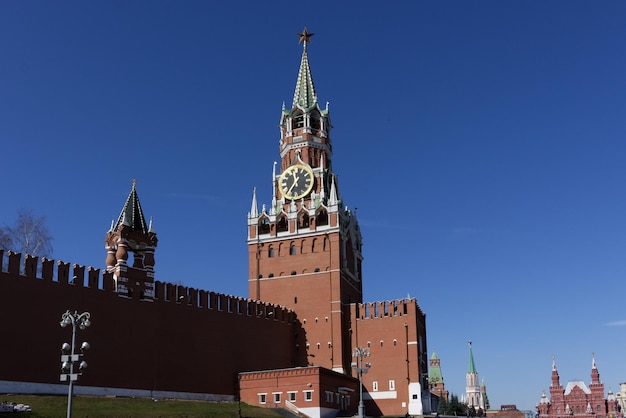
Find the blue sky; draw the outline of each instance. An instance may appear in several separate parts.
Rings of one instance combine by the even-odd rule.
[[[427,315],[429,353],[438,352],[447,389],[462,396],[468,360],[467,340],[472,340],[476,366],[486,384],[492,407],[514,403],[523,409],[533,408],[549,385],[552,354],[556,357],[563,384],[572,378],[590,382],[591,356],[594,351],[603,383],[615,391],[626,378],[623,356],[626,343],[626,315],[623,306],[626,270],[625,115],[626,81],[626,3],[619,1],[491,1],[347,2],[62,1],[0,1],[0,173],[3,179],[0,224],[12,224],[20,207],[45,217],[53,237],[54,258],[102,269],[105,260],[104,237],[112,219],[118,216],[135,177],[145,216],[153,216],[159,243],[156,254],[156,279],[247,297],[246,217],[255,185],[260,203],[270,202],[272,163],[278,160],[280,106],[292,100],[301,53],[296,34],[306,27],[315,34],[307,51],[320,103],[330,102],[335,169],[345,205],[357,209],[364,241],[364,298],[369,301],[416,297]]]

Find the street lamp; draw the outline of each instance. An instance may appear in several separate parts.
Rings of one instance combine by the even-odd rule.
[[[78,377],[88,364],[81,358],[83,354],[90,346],[88,342],[83,342],[80,347],[80,353],[76,353],[76,328],[83,330],[91,324],[90,319],[90,312],[85,312],[80,314],[76,311],[73,313],[68,310],[62,316],[62,320],[59,325],[64,328],[68,325],[72,324],[72,336],[71,345],[67,343],[63,343],[62,348],[60,381],[69,381],[68,397],[67,418],[71,418],[72,412],[73,382],[78,380]],[[74,364],[80,361],[78,368],[80,373],[74,373]]]
[[[358,359],[358,362],[352,362],[351,365],[355,370],[359,377],[359,395],[358,418],[365,418],[364,411],[365,409],[363,401],[363,390],[362,375],[369,372],[368,371],[371,366],[370,362],[363,364],[363,359],[370,356],[370,352],[369,348],[355,347],[351,356]]]

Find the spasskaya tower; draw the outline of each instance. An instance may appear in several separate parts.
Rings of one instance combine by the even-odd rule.
[[[331,122],[327,103],[324,109],[320,108],[309,65],[307,50],[312,34],[305,29],[299,35],[303,50],[291,109],[283,106],[280,122],[280,172],[275,162],[272,177],[272,194],[270,203],[259,208],[255,189],[248,218],[249,298],[285,306],[295,311],[304,328],[306,344],[306,353],[309,365],[321,366],[344,373],[349,372],[351,360],[351,341],[350,304],[362,303],[362,239],[355,213],[344,206],[339,191],[337,177],[333,170],[332,159]]]

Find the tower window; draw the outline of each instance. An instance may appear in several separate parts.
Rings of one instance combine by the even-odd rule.
[[[291,272],[291,275],[296,275],[297,273],[295,270]]]
[[[326,211],[320,211],[317,216],[316,219],[316,226],[321,226],[328,225],[328,215]]]
[[[299,217],[299,228],[308,228],[309,226],[309,218],[308,214],[304,213],[302,213]]]
[[[295,255],[296,253],[296,247],[294,243],[291,243],[290,245],[289,254],[291,255]]]
[[[304,127],[304,114],[300,111],[299,111],[295,113],[293,117],[293,128],[300,128]]]
[[[273,273],[269,273],[268,277],[270,278],[274,277],[274,274]]]
[[[262,234],[266,234],[270,232],[270,224],[268,218],[263,218],[259,223],[259,233]]]
[[[317,266],[314,270],[314,272],[320,272],[320,268],[318,267]]]
[[[288,230],[288,225],[286,217],[282,216],[278,219],[277,226],[277,232],[284,232]]]
[[[270,258],[274,257],[275,254],[274,249],[271,245],[268,249],[268,257]]]
[[[316,111],[315,111],[311,113],[310,118],[311,128],[315,130],[319,130],[321,126],[320,121],[320,114]]]

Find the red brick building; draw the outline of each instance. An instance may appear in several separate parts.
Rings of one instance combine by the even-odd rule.
[[[414,299],[369,303],[363,303],[362,239],[356,212],[348,209],[341,197],[332,160],[331,122],[328,107],[322,109],[319,104],[308,61],[307,44],[311,35],[305,30],[301,35],[303,51],[291,109],[283,108],[280,123],[280,173],[274,168],[271,201],[259,209],[255,190],[248,219],[249,274],[249,297],[282,306],[297,312],[305,335],[304,345],[296,349],[305,354],[309,367],[322,367],[344,375],[357,377],[352,366],[355,348],[367,349],[372,366],[363,377],[367,413],[371,415],[423,414],[423,396],[429,396],[426,380],[428,370],[425,316]],[[242,399],[254,404],[259,402],[256,393],[242,391]]]
[[[623,417],[623,413],[619,411],[617,399],[611,393],[605,398],[604,389],[604,384],[600,381],[600,377],[594,357],[592,357],[591,382],[588,387],[583,381],[577,380],[568,382],[565,388],[561,385],[555,361],[553,359],[550,393],[550,399],[548,399],[544,390],[537,408],[540,418],[563,418],[573,416],[588,418],[608,418]]]
[[[0,345],[0,357],[10,360],[0,370],[0,393],[67,393],[67,383],[59,383],[60,345],[71,337],[66,329],[57,326],[64,311],[90,312],[93,326],[80,331],[77,338],[88,341],[92,347],[84,356],[90,367],[81,375],[74,392],[78,394],[135,396],[244,401],[253,405],[284,407],[316,418],[355,413],[359,402],[359,377],[353,366],[355,348],[367,353],[368,373],[362,375],[366,415],[419,415],[428,411],[426,319],[415,299],[363,303],[362,239],[356,213],[343,204],[332,162],[331,124],[328,108],[320,109],[310,72],[306,48],[310,35],[304,30],[301,40],[304,46],[292,109],[283,109],[280,127],[280,172],[275,172],[270,205],[259,210],[255,192],[248,221],[249,271],[249,297],[243,298],[153,280],[158,242],[152,223],[146,221],[134,183],[117,221],[113,222],[105,237],[106,271],[30,257],[0,249],[0,311],[5,319],[2,332],[11,337],[11,344]]]
[[[449,393],[447,389],[445,389],[445,385],[441,368],[441,364],[440,360],[434,351],[429,361],[429,375],[428,380],[430,392],[436,396],[440,399],[449,402]]]

